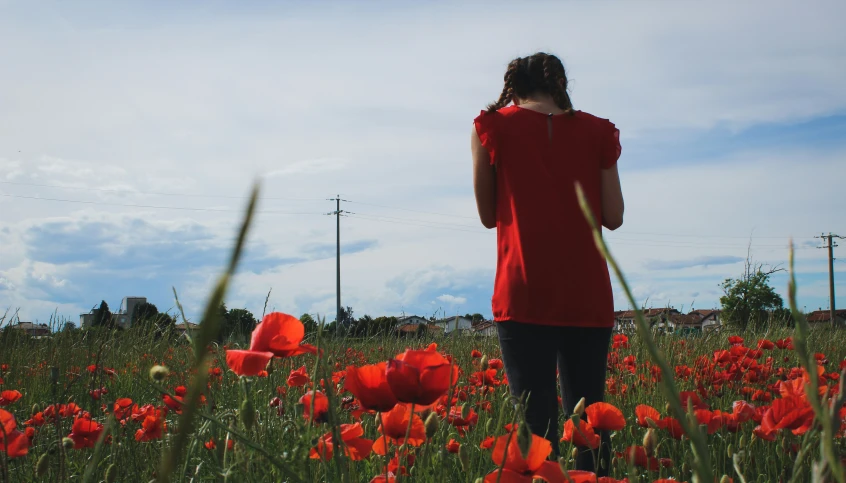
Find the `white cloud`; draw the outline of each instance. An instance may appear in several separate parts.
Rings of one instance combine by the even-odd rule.
[[[464,297],[451,295],[452,294],[444,294],[437,297],[437,300],[453,306],[465,304],[468,300]]]
[[[624,3],[543,4],[544,16],[524,5],[491,5],[481,17],[476,6],[440,4],[356,12],[364,7],[339,4],[330,9],[271,7],[231,15],[212,9],[202,14],[171,9],[162,17],[157,6],[98,8],[95,13],[65,4],[0,6],[0,44],[16,47],[0,51],[2,65],[20,66],[0,79],[0,180],[65,187],[59,188],[1,184],[0,194],[106,203],[84,204],[0,196],[1,229],[0,276],[9,282],[0,298],[36,318],[60,308],[72,314],[100,295],[73,302],[53,300],[27,284],[33,265],[20,231],[64,218],[80,225],[91,219],[147,218],[163,229],[191,222],[213,233],[218,247],[230,244],[252,179],[265,173],[260,211],[250,238],[280,257],[293,257],[305,243],[334,243],[334,204],[322,200],[337,193],[356,202],[341,207],[360,215],[342,219],[342,240],[379,240],[378,248],[342,257],[343,302],[359,314],[395,312],[451,294],[481,311],[488,306],[495,262],[495,235],[480,228],[475,216],[467,142],[470,119],[499,93],[504,66],[511,57],[543,48],[560,54],[568,67],[576,106],[614,120],[623,132],[622,175],[627,206],[626,225],[608,237],[640,297],[659,304],[717,299],[716,281],[735,274],[731,264],[681,268],[670,274],[647,270],[649,260],[687,260],[746,256],[747,239],[722,237],[808,236],[837,228],[837,204],[819,202],[840,196],[844,150],[805,145],[790,149],[758,148],[706,156],[689,145],[648,152],[663,158],[660,167],[638,165],[629,157],[636,142],[657,144],[720,126],[736,133],[746,127],[816,118],[846,111],[846,32],[841,25],[846,9],[844,2]],[[278,309],[334,314],[335,260],[327,259],[239,274],[230,293],[233,304],[260,312],[268,289],[273,287],[270,304]],[[193,313],[199,311],[216,272],[203,267],[178,289]],[[775,263],[786,260],[785,239],[754,238],[754,256]],[[808,275],[825,272],[821,250],[799,250],[798,268]],[[69,280],[67,266],[38,272],[47,285]],[[193,211],[114,206],[108,203],[221,210]],[[132,231],[115,232],[115,250],[127,247]]]

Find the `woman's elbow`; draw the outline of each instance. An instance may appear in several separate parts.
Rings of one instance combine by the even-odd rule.
[[[483,226],[488,229],[493,229],[497,227],[496,218],[494,217],[483,217],[481,220]]]
[[[612,231],[617,229],[621,227],[623,223],[623,216],[621,212],[619,215],[603,217],[603,226],[608,229]]]

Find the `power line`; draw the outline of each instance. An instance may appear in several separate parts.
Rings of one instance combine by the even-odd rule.
[[[428,228],[444,229],[454,231],[482,234],[496,233],[483,230],[464,229],[434,224],[430,224],[410,222],[398,221],[382,219],[376,216],[365,214],[346,212],[352,217],[370,221],[403,225],[416,226]]]
[[[241,199],[248,199],[248,197],[240,196],[216,195],[193,194],[185,193],[151,192],[147,192],[124,189],[118,189],[79,187],[54,185],[0,181],[0,184],[7,185],[26,186],[73,190],[92,191],[116,193],[138,194],[142,195],[163,196],[193,197],[204,198]],[[306,201],[326,201],[322,198],[301,198],[279,197],[262,197],[266,200]]]
[[[429,214],[452,217],[468,219],[476,219],[476,217],[464,215],[460,215],[443,213],[434,212],[412,209],[393,206],[370,203],[350,201],[352,203],[369,206],[378,207],[389,209],[402,211],[413,212],[424,214]]]
[[[827,239],[827,245],[817,248],[827,249],[828,253],[829,271],[829,284],[830,306],[830,321],[832,328],[837,326],[836,318],[835,297],[834,266],[834,259],[833,249],[838,246],[834,240],[835,238],[840,239],[846,238],[829,232],[828,235],[822,234],[818,237],[824,241]]]
[[[4,194],[0,193],[0,196],[13,198],[60,202],[82,204],[112,206],[138,208],[193,211],[216,212],[236,212],[243,213],[243,210],[237,209],[226,209],[204,208],[187,207],[165,206],[117,203],[82,200],[37,197],[18,195]],[[323,213],[313,212],[294,212],[271,210],[263,210],[257,212],[264,214],[304,215],[320,215]]]

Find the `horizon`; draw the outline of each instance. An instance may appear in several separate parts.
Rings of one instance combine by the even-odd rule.
[[[495,232],[479,224],[472,190],[469,136],[473,118],[500,94],[505,66],[514,57],[544,50],[560,56],[568,72],[574,107],[613,121],[621,131],[620,173],[626,205],[625,225],[605,236],[642,307],[719,308],[720,282],[740,276],[748,253],[756,263],[787,267],[788,239],[795,241],[799,309],[808,312],[829,307],[827,254],[818,235],[831,232],[846,235],[842,198],[846,167],[846,56],[845,3],[830,1],[809,6],[788,2],[685,4],[543,4],[544,16],[522,5],[416,4],[231,4],[220,2],[174,5],[163,2],[2,3],[0,15],[0,59],[10,68],[0,87],[0,305],[26,322],[44,323],[55,313],[75,323],[102,300],[117,308],[122,297],[141,294],[163,312],[174,308],[174,286],[191,322],[196,322],[231,246],[252,181],[262,178],[261,200],[246,252],[225,303],[260,315],[269,290],[268,311],[335,316],[335,226],[333,197],[339,194],[351,215],[341,219],[342,306],[373,316],[482,313],[489,320],[496,257]],[[846,244],[835,251],[836,306],[846,309]],[[787,276],[774,273],[770,283],[786,301]],[[612,275],[616,311],[630,309]]]

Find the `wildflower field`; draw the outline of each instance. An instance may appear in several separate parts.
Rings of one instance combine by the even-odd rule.
[[[842,330],[811,329],[795,309],[795,284],[789,290],[796,328],[742,333],[725,331],[687,337],[654,334],[639,316],[637,334],[616,334],[609,356],[606,402],[560,409],[561,457],[554,459],[549,441],[531,434],[523,422],[521,401],[509,395],[507,380],[495,338],[447,337],[437,340],[391,338],[367,339],[322,338],[319,332],[306,337],[300,320],[280,312],[268,313],[247,340],[215,345],[220,322],[215,314],[237,265],[256,198],[255,192],[230,262],[211,295],[200,325],[190,340],[126,331],[61,332],[42,340],[14,337],[6,330],[0,340],[0,483],[45,481],[92,482],[204,481],[215,482],[516,482],[795,481],[844,481],[844,417],[840,388],[846,363],[846,339]],[[598,451],[600,431],[611,432],[609,477],[574,470],[574,454]],[[617,266],[599,236],[596,242],[617,274]]]
[[[172,481],[371,481],[439,481],[498,481],[497,469],[503,466],[502,482],[532,481],[532,477],[568,481],[559,466],[572,467],[571,453],[575,444],[585,450],[598,444],[597,430],[612,430],[612,481],[654,481],[663,478],[691,481],[695,456],[679,420],[673,417],[658,384],[662,374],[637,336],[616,335],[608,361],[607,405],[588,406],[578,429],[562,416],[560,429],[564,437],[561,461],[545,461],[551,447],[540,437],[520,442],[520,414],[510,397],[495,338],[447,338],[431,343],[417,339],[323,340],[320,359],[304,342],[295,318],[276,313],[267,315],[254,336],[253,351],[239,351],[233,346],[211,346],[209,366],[198,369],[191,344],[131,333],[60,334],[49,340],[3,340],[0,404],[5,440],[0,479],[5,482],[52,481],[149,481],[161,476],[163,455],[173,455],[187,412],[184,407],[194,381],[205,379],[196,411],[169,476]],[[713,475],[756,481],[810,481],[811,463],[819,458],[820,437],[805,391],[811,376],[801,368],[788,331],[767,334],[713,335],[690,338],[659,336],[656,343],[672,366],[684,406],[692,405],[695,421],[703,426]],[[814,348],[820,396],[836,394],[846,352],[842,332],[813,331],[807,343]],[[570,472],[571,481],[594,481],[591,476]],[[843,450],[842,427],[838,427],[835,449]]]

